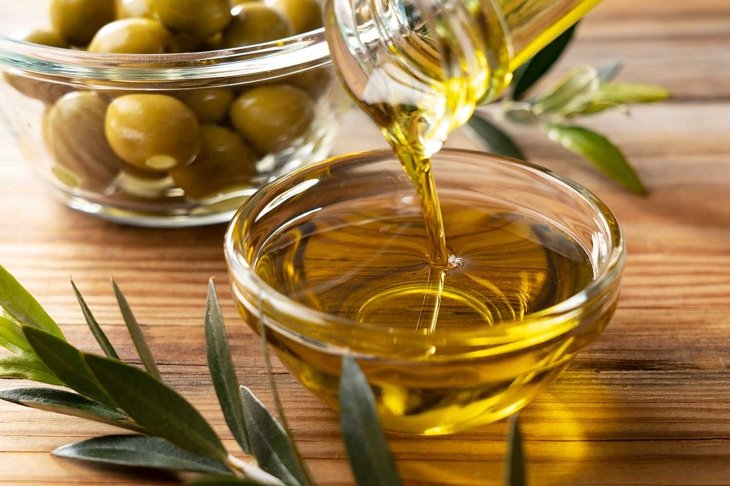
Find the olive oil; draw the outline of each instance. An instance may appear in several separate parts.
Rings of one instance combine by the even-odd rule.
[[[544,343],[544,326],[513,327],[584,289],[594,277],[591,260],[584,248],[565,232],[520,209],[492,205],[452,195],[440,202],[430,158],[440,149],[449,132],[467,122],[478,102],[495,98],[509,82],[516,67],[585,13],[598,0],[460,0],[427,1],[327,0],[324,8],[330,51],[342,80],[358,104],[377,123],[416,189],[411,202],[375,197],[349,201],[344,191],[338,204],[325,206],[283,222],[258,251],[252,267],[274,290],[317,311],[361,324],[363,329],[382,328],[382,337],[391,336],[390,348],[369,361],[367,335],[343,326],[341,335],[327,346],[315,345],[273,327],[270,336],[283,361],[305,385],[336,408],[341,348],[355,348],[361,355],[361,364],[374,390],[380,418],[387,429],[422,434],[439,434],[494,421],[522,407],[559,372],[574,355],[573,339]],[[510,345],[482,345],[475,356],[470,347],[493,332],[461,341],[453,337],[477,329],[498,328],[503,322]],[[567,317],[550,324],[559,328],[576,325]],[[423,336],[431,337],[428,348],[419,347]]]
[[[365,324],[412,329],[417,333],[434,332],[435,321],[440,331],[456,328],[497,325],[505,321],[515,321],[563,301],[583,289],[593,278],[591,262],[585,251],[570,237],[527,215],[486,207],[472,207],[469,200],[444,201],[444,220],[451,256],[446,268],[433,265],[427,260],[432,248],[426,229],[427,224],[415,203],[394,208],[392,199],[367,199],[322,209],[311,216],[283,225],[261,248],[255,266],[256,273],[278,292],[315,310]]]
[[[574,356],[575,338],[542,337],[540,327],[508,330],[491,345],[479,344],[479,332],[466,339],[455,336],[484,328],[484,337],[503,323],[521,322],[583,290],[593,277],[593,268],[587,253],[574,239],[531,215],[484,204],[475,205],[471,198],[456,199],[446,192],[442,201],[443,219],[451,255],[447,268],[432,265],[428,258],[432,249],[417,198],[374,197],[349,201],[343,192],[341,203],[276,223],[278,229],[257,249],[252,269],[276,291],[314,310],[361,324],[363,328],[312,328],[310,339],[301,339],[272,325],[267,336],[283,362],[303,384],[336,409],[342,348],[346,348],[366,357],[359,361],[372,385],[383,426],[390,430],[420,434],[442,434],[498,420],[525,404],[559,373]],[[559,318],[552,323],[557,337],[577,325],[571,318]],[[245,307],[239,307],[246,320],[255,327],[257,320]],[[380,337],[367,332],[375,327],[382,329]],[[366,359],[371,352],[379,358]],[[596,333],[604,324],[596,324]]]

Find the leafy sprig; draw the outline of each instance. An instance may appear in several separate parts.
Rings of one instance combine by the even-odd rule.
[[[308,486],[314,483],[288,431],[247,387],[240,385],[237,378],[218,298],[213,283],[209,283],[205,319],[207,359],[213,385],[227,424],[240,449],[238,453],[228,451],[213,428],[192,404],[163,381],[142,330],[118,284],[111,282],[122,314],[144,369],[123,360],[110,342],[74,283],[72,287],[90,330],[103,352],[104,356],[81,351],[67,341],[60,328],[13,276],[0,265],[0,345],[12,354],[0,360],[0,378],[19,378],[60,387],[29,387],[0,390],[0,399],[30,408],[83,418],[125,429],[134,433],[101,436],[61,446],[52,452],[55,456],[85,461],[195,473],[184,477],[191,484],[202,486],[248,484],[287,486]],[[356,360],[347,354],[342,361],[340,400],[342,433],[353,473],[358,485],[400,485],[401,481],[377,415],[373,393]],[[511,486],[525,485],[521,443],[515,420],[511,429],[506,484]]]
[[[611,110],[616,110],[628,113],[631,104],[659,102],[668,98],[670,93],[661,86],[613,81],[620,71],[621,65],[615,62],[599,68],[580,66],[568,72],[552,86],[530,99],[525,99],[536,84],[553,66],[560,58],[572,40],[575,30],[574,26],[553,41],[514,73],[511,92],[496,110],[489,113],[478,111],[469,122],[470,127],[492,152],[523,160],[527,159],[516,142],[500,127],[501,123],[534,127],[547,135],[549,139],[592,163],[607,176],[631,192],[644,195],[647,190],[621,150],[605,136],[593,130],[576,124],[576,120]]]

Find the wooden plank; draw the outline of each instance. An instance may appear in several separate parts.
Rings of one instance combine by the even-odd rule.
[[[718,485],[730,483],[730,190],[730,6],[726,0],[666,1],[612,0],[603,4],[584,22],[577,41],[551,78],[579,63],[597,64],[618,58],[626,63],[620,80],[661,83],[673,92],[672,102],[635,108],[629,120],[618,114],[601,115],[586,123],[606,133],[623,148],[653,192],[648,198],[633,197],[606,180],[589,165],[550,143],[535,130],[510,129],[532,160],[579,181],[597,193],[618,216],[627,237],[629,252],[619,309],[609,327],[550,389],[522,412],[531,485]],[[239,374],[267,403],[272,403],[257,337],[240,322],[233,307],[220,245],[225,226],[183,230],[146,230],[105,223],[59,206],[22,163],[8,132],[0,132],[0,195],[0,262],[19,277],[63,326],[72,341],[84,349],[96,350],[67,282],[72,274],[123,356],[135,356],[107,280],[113,274],[127,294],[158,357],[163,375],[205,414],[230,447],[234,447],[212,392],[203,351],[202,314],[207,278],[216,277]],[[113,428],[0,403],[0,484],[173,484],[173,477],[145,472],[140,476],[114,468],[96,467],[54,458],[47,452],[69,441],[114,432]],[[401,472],[413,484],[501,484],[506,427],[504,422],[449,437],[421,438],[390,436]],[[276,372],[294,434],[321,485],[351,484],[335,414],[315,399],[278,365]],[[375,130],[354,114],[344,121],[336,153],[386,146]],[[462,133],[450,140],[450,146],[475,147],[475,142]],[[2,381],[0,388],[19,386],[22,382]]]

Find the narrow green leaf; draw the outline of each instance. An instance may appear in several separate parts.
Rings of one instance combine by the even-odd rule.
[[[54,385],[65,385],[42,361],[32,354],[24,353],[19,355],[0,358],[0,378],[13,379],[24,379]]]
[[[209,369],[214,387],[227,424],[236,440],[243,450],[248,453],[251,448],[239,390],[239,383],[236,375],[223,319],[213,280],[209,280],[205,320],[206,347]]]
[[[25,338],[21,328],[17,323],[4,317],[0,317],[0,346],[1,346],[16,354],[23,353],[32,353],[32,348]]]
[[[480,137],[488,147],[488,149],[494,153],[522,160],[526,160],[525,155],[512,139],[512,138],[499,128],[486,119],[476,114],[468,121],[469,125],[476,135]]]
[[[299,463],[298,457],[290,439],[281,425],[249,388],[241,385],[240,392],[243,400],[246,423],[250,435],[252,451],[262,469],[278,478],[286,485],[294,485],[307,484],[306,476]]]
[[[7,312],[20,322],[46,331],[64,340],[64,336],[60,328],[35,299],[1,264],[0,266],[0,306],[4,308]]]
[[[216,474],[211,474],[207,475],[199,476],[188,481],[187,484],[194,486],[218,486],[241,485],[259,485],[263,483],[247,478],[240,478],[233,476],[228,476]]]
[[[131,421],[130,418],[116,409],[95,401],[86,398],[78,394],[53,388],[28,387],[0,391],[0,399],[20,405],[35,409],[83,418],[136,431],[143,431]]]
[[[90,439],[62,446],[53,451],[55,456],[88,461],[127,466],[152,468],[176,471],[187,471],[213,473],[226,473],[230,470],[221,462],[192,453],[177,446],[162,438],[142,435],[109,435]]]
[[[597,114],[607,110],[622,109],[626,109],[626,105],[616,102],[597,99],[587,100],[582,106],[574,106],[561,112],[562,116],[567,119]]]
[[[638,176],[620,150],[604,136],[582,127],[577,126],[549,125],[545,128],[550,139],[561,144],[564,148],[585,158],[590,161],[605,174],[632,192],[643,195],[647,193]]]
[[[147,371],[156,377],[160,378],[160,373],[156,363],[142,332],[142,331],[126,299],[121,290],[112,278],[112,284],[116,298],[118,302],[123,318],[128,329],[136,349]]]
[[[669,92],[661,86],[640,84],[608,82],[601,84],[591,98],[586,100],[582,105],[572,105],[561,112],[564,117],[569,118],[596,114],[611,109],[622,109],[628,112],[628,105],[635,103],[649,103],[661,101],[669,97]]]
[[[119,356],[96,320],[73,280],[71,280],[71,284],[75,293],[76,297],[88,326],[102,350],[107,356],[115,359],[119,359]]]
[[[529,61],[515,71],[512,83],[513,87],[512,94],[512,99],[517,100],[521,100],[533,85],[556,63],[563,53],[572,39],[577,26],[577,22],[540,51]]]
[[[400,480],[376,411],[374,396],[360,367],[351,356],[345,355],[342,361],[342,372],[340,384],[340,419],[342,434],[347,450],[352,471],[359,486],[376,486],[401,485]]]
[[[17,323],[15,324],[21,327],[22,323],[16,319],[13,315],[0,306],[0,317],[2,317],[15,323]]]
[[[595,97],[600,85],[596,69],[590,66],[580,66],[565,74],[554,86],[535,100],[533,110],[538,116],[548,114],[569,113],[579,109]]]
[[[87,397],[114,407],[114,402],[105,391],[89,369],[84,359],[83,353],[67,342],[47,332],[28,326],[23,326],[23,331],[28,341],[37,355],[53,373],[61,379],[64,384],[81,394]]]
[[[259,331],[260,339],[269,385],[274,403],[280,420],[280,424],[283,429],[286,436],[291,438],[291,430],[288,424],[286,414],[281,400],[277,383],[275,378],[271,361],[271,354],[267,342],[267,330],[264,317],[259,320]],[[311,473],[308,468],[301,455],[294,440],[290,440],[291,449],[296,457],[297,464],[301,469],[299,480],[304,486],[308,486],[315,483]],[[260,305],[260,316],[265,316],[264,307],[265,300],[261,298]]]
[[[637,103],[651,103],[666,100],[670,95],[669,91],[661,86],[647,84],[616,82],[607,82],[601,84],[596,95],[596,100],[606,102],[612,102],[624,104]]]
[[[618,61],[613,61],[601,66],[597,70],[600,81],[605,82],[611,81],[618,75],[622,68],[622,64]]]
[[[514,415],[510,420],[510,426],[508,444],[508,452],[505,476],[505,486],[526,486],[526,480],[523,449],[518,415]]]
[[[134,366],[108,358],[86,354],[86,362],[98,380],[120,408],[124,411],[138,424],[143,427],[151,434],[164,438],[177,445],[192,452],[223,462],[227,454],[220,440],[209,424],[189,402],[155,377]]]

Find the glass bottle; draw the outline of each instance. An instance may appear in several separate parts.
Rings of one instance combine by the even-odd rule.
[[[594,7],[601,0],[324,0],[325,24],[330,51],[342,79],[353,97],[374,120],[398,153],[405,150],[421,159],[428,158],[439,150],[449,132],[462,125],[470,118],[476,105],[494,99],[508,86],[515,70]]]

